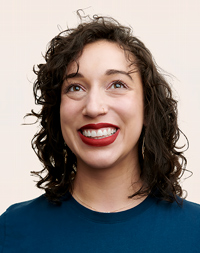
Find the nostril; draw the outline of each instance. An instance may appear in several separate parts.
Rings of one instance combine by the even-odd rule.
[[[108,110],[107,110],[106,106],[91,104],[92,103],[88,104],[85,104],[87,105],[83,108],[82,112],[84,116],[94,117],[98,117],[97,116],[106,114]]]

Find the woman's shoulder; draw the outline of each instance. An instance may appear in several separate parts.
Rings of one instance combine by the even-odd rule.
[[[154,210],[157,216],[164,220],[166,222],[179,224],[181,226],[185,224],[187,227],[187,224],[190,228],[192,224],[196,227],[198,227],[199,232],[200,230],[200,204],[195,203],[187,200],[186,199],[182,199],[178,197],[178,203],[175,201],[172,203],[167,202],[163,201],[157,202],[158,203],[154,206]]]
[[[162,201],[157,203],[161,204],[160,205],[160,207],[167,211],[182,213],[186,214],[186,213],[200,214],[200,204],[194,202],[188,201],[190,200],[183,199],[179,197],[177,197],[177,201],[174,201],[173,203]]]
[[[38,197],[37,198],[19,203],[14,204],[7,208],[7,209],[0,217],[0,253],[2,249],[5,241],[8,234],[14,234],[19,237],[20,233],[20,231],[24,230],[27,231],[23,228],[27,227],[27,224],[31,225],[30,224],[35,222],[35,218],[31,219],[29,218],[33,217],[33,213],[37,218],[40,212],[42,211],[37,211],[44,209],[47,204],[47,201],[44,195],[42,195]]]
[[[48,213],[47,210],[52,209],[54,205],[48,201],[44,194],[40,196],[31,200],[26,201],[18,203],[16,203],[8,207],[4,213],[0,216],[0,220],[2,223],[2,219],[8,221],[14,221],[18,223],[22,220],[26,219],[26,217],[37,216],[41,215],[43,213]]]
[[[174,210],[180,211],[181,208],[181,212],[185,214],[191,214],[198,215],[199,217],[200,213],[200,204],[193,202],[190,201],[185,199],[178,198],[178,203],[174,202],[173,205]]]
[[[23,212],[27,212],[28,209],[32,210],[39,207],[39,206],[43,206],[47,205],[47,201],[45,196],[43,195],[42,195],[38,197],[33,199],[17,203],[13,204],[6,209],[5,213],[8,214]]]
[[[194,220],[195,217],[197,222],[198,219],[200,225],[200,204],[195,203],[187,200],[183,200],[182,208],[182,212],[186,215],[190,217]]]
[[[200,212],[200,204],[186,200],[185,198],[183,201],[183,209],[189,210],[197,212]]]
[[[18,224],[28,222],[35,220],[42,220],[42,219],[46,220],[47,218],[51,218],[55,215],[59,215],[64,212],[63,209],[65,209],[69,210],[68,205],[69,207],[69,205],[68,201],[62,201],[62,199],[59,205],[59,203],[57,204],[52,202],[48,200],[44,193],[43,195],[40,196],[31,200],[26,201],[14,204],[7,208],[7,209],[0,217],[0,221],[1,223],[3,219],[6,224]]]

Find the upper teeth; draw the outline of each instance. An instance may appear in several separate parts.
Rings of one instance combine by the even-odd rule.
[[[100,137],[107,137],[115,133],[116,131],[116,129],[110,128],[104,128],[106,129],[91,130],[93,129],[89,130],[83,130],[82,134],[87,137],[93,137],[91,138]]]

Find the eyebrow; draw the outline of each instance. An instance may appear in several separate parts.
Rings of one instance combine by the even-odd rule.
[[[128,72],[120,70],[112,69],[108,69],[110,70],[107,70],[105,74],[107,75],[122,74],[128,76],[132,81],[132,77],[131,76]]]
[[[120,70],[112,69],[108,69],[105,73],[105,75],[111,75],[118,74],[122,74],[128,76],[132,81],[132,78],[130,74],[128,72]],[[79,72],[74,72],[76,73],[71,73],[64,78],[67,79],[68,79],[76,77],[82,78],[85,76]]]
[[[85,77],[81,74],[82,73],[76,72],[74,73],[73,73],[66,75],[65,79],[68,79],[76,77]]]

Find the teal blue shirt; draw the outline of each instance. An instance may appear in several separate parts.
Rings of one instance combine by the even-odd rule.
[[[176,252],[187,253],[200,252],[200,205],[189,202],[184,200],[182,208],[176,203],[169,203],[162,201],[158,202],[157,200],[150,196],[144,200],[141,204],[129,210],[116,213],[101,213],[90,210],[82,206],[71,196],[69,200],[63,201],[61,206],[52,205],[43,195],[33,200],[13,205],[0,217],[0,253],[17,253],[64,252],[66,253],[71,252],[76,253],[80,252],[93,253],[125,253],[129,252],[146,253],[150,252],[155,253],[169,253]]]

